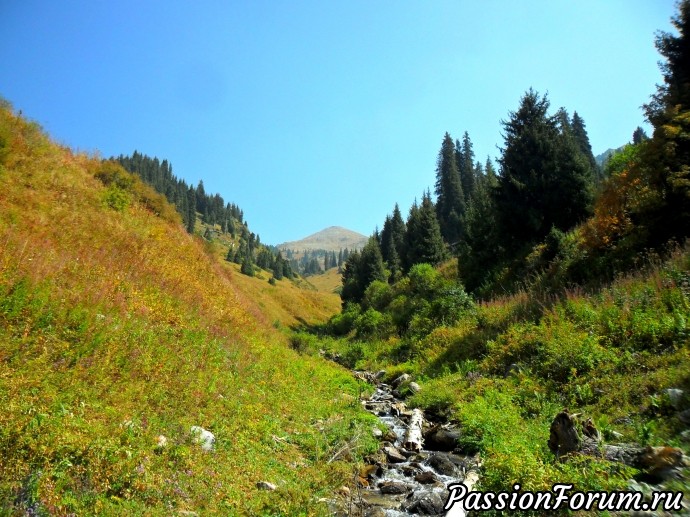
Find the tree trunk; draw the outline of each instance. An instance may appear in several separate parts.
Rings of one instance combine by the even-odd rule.
[[[405,435],[405,439],[403,445],[404,448],[411,451],[420,451],[422,448],[422,437],[423,415],[422,411],[417,408],[413,410],[409,420],[409,425]]]

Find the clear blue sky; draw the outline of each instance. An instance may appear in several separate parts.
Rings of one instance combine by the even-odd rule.
[[[467,129],[479,159],[498,157],[502,124],[528,87],[549,95],[554,111],[561,106],[584,117],[595,154],[629,141],[635,128],[644,122],[641,108],[661,80],[653,37],[657,30],[671,31],[670,17],[675,14],[674,0],[600,0],[266,1],[0,0],[0,95],[41,125],[59,142],[106,157],[138,151],[170,161],[175,174],[195,184],[202,178],[207,192],[217,192],[243,209],[251,229],[269,244],[296,239],[335,224],[369,235],[399,201],[404,216],[413,200],[434,183],[436,157],[446,130],[456,139]]]

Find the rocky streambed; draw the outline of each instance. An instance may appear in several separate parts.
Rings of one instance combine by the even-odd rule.
[[[407,408],[397,389],[403,382],[409,382],[409,378],[401,377],[389,384],[381,382],[382,374],[374,375],[367,372],[355,372],[356,376],[375,385],[375,393],[361,402],[365,408],[379,418],[388,430],[380,432],[381,447],[378,453],[367,458],[367,464],[358,472],[353,484],[354,488],[342,489],[341,503],[335,512],[337,516],[352,515],[367,517],[398,517],[412,515],[446,515],[444,507],[449,495],[448,485],[455,483],[475,484],[481,462],[478,457],[464,455],[458,450],[459,430],[448,423],[429,421],[421,410]],[[454,515],[465,515],[459,508],[454,508]]]

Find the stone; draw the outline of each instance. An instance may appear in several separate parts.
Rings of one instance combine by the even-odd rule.
[[[214,434],[207,430],[199,426],[193,426],[189,429],[194,438],[194,442],[201,445],[201,448],[205,451],[209,452],[213,450],[215,442],[215,438]]]
[[[380,370],[375,374],[375,378],[379,380],[385,377],[386,371],[384,370]]]
[[[686,430],[682,432],[681,431],[680,436],[681,440],[682,440],[686,442],[690,442],[690,430]]]
[[[678,417],[682,423],[687,424],[685,425],[690,425],[690,409],[678,413]]]
[[[410,383],[408,386],[408,387],[413,394],[421,391],[421,387],[418,383],[414,382],[410,382]]]
[[[270,491],[274,491],[278,488],[275,484],[265,481],[260,481],[256,483],[256,487],[261,490]]]
[[[434,454],[429,458],[428,463],[434,470],[440,474],[448,476],[452,476],[456,473],[456,469],[454,464],[445,456],[440,454]]]
[[[372,435],[376,438],[382,438],[383,436],[383,432],[377,427],[373,427],[372,430]]]
[[[167,438],[163,435],[158,435],[156,439],[156,444],[158,448],[165,448],[168,442]]]
[[[431,484],[435,483],[439,481],[436,475],[431,471],[425,471],[418,474],[414,477],[415,481],[421,484]]]
[[[392,387],[396,388],[400,386],[402,384],[411,380],[411,376],[409,374],[405,373],[406,374],[403,374],[398,377],[391,383]]]
[[[437,492],[424,491],[420,491],[414,493],[410,500],[402,507],[405,511],[411,514],[428,515],[444,515],[444,510],[445,500],[441,494]]]
[[[460,437],[460,431],[456,429],[439,428],[433,428],[425,434],[424,440],[425,447],[427,450],[440,451],[453,451],[458,445]]]
[[[386,481],[379,483],[378,488],[382,494],[391,494],[393,495],[409,493],[412,489],[409,484],[397,481]]]
[[[684,394],[683,390],[676,388],[669,388],[664,390],[665,395],[667,396],[671,404],[675,409],[679,409]]]
[[[403,463],[407,461],[406,457],[400,453],[400,452],[396,447],[388,446],[383,449],[389,462],[392,463]]]

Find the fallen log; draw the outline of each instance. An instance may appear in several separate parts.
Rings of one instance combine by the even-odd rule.
[[[479,473],[473,469],[468,471],[462,483],[467,487],[467,493],[471,492],[479,480]],[[464,507],[463,501],[458,501],[446,512],[445,517],[467,517],[467,512]]]
[[[409,421],[408,428],[406,431],[403,446],[407,450],[419,452],[422,448],[422,444],[423,440],[422,436],[423,418],[423,412],[417,408],[412,411]]]

